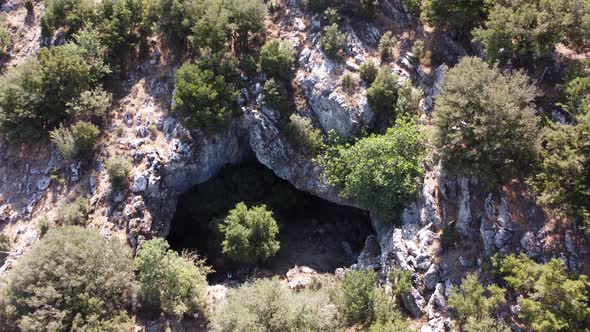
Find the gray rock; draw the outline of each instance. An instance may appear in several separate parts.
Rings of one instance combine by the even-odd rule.
[[[424,275],[423,280],[425,287],[429,290],[434,290],[437,285],[439,278],[439,273],[438,268],[436,264],[432,264]]]
[[[123,190],[113,193],[111,197],[111,201],[114,203],[118,203],[122,202],[125,198],[126,196],[126,192]]]
[[[542,254],[542,247],[538,240],[537,239],[534,232],[530,231],[527,231],[523,236],[520,241],[520,243],[522,247],[528,255],[534,258],[539,258]]]
[[[49,177],[42,177],[41,179],[37,180],[36,185],[36,187],[38,191],[42,191],[46,190],[49,186],[51,182],[51,178]]]
[[[416,266],[419,270],[423,270],[424,271],[429,269],[431,265],[432,264],[430,255],[426,253],[425,253],[418,255],[416,258]]]
[[[473,234],[471,230],[471,224],[472,220],[470,203],[469,180],[459,176],[458,181],[460,187],[460,191],[459,210],[457,218],[456,228],[459,233],[464,237],[469,238],[473,238]]]
[[[141,192],[147,189],[148,184],[148,180],[145,175],[141,174],[136,174],[130,187],[130,190],[134,193]]]
[[[356,64],[356,63],[349,60],[345,62],[345,64],[347,69],[354,72],[358,72],[360,69],[359,65]]]
[[[416,318],[420,318],[424,313],[423,309],[425,302],[424,298],[420,295],[419,291],[412,287],[410,292],[406,295],[402,297],[404,305],[409,312]]]
[[[364,247],[361,253],[357,259],[357,268],[360,270],[376,270],[380,268],[380,263],[381,247],[375,235],[369,235],[366,240]]]

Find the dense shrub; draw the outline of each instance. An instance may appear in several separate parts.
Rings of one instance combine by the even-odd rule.
[[[505,64],[508,60],[515,59],[522,65],[527,65],[533,60],[537,60],[552,55],[556,45],[561,42],[572,42],[576,46],[582,46],[587,43],[590,35],[590,5],[587,1],[569,0],[550,1],[546,0],[528,0],[524,1],[499,1],[495,2],[489,1],[490,11],[484,27],[474,30],[475,40],[480,41],[484,44],[488,57],[493,61],[499,61]],[[573,36],[570,40],[567,36]]]
[[[89,201],[87,198],[80,196],[72,202],[63,202],[59,207],[56,213],[55,221],[58,225],[81,226],[85,226],[87,222],[88,215],[90,206]]]
[[[86,119],[97,118],[102,118],[106,113],[112,102],[112,94],[103,90],[100,86],[92,90],[83,91],[79,96],[67,104],[68,109],[68,113],[74,115],[78,118]]]
[[[191,64],[187,62],[180,67],[176,73],[176,90],[173,98],[174,102],[172,110],[182,115],[185,123],[190,127],[195,127],[203,130],[208,133],[213,133],[225,127],[236,108],[238,93],[235,86],[231,81],[227,81],[224,76],[215,74],[213,70],[209,69],[203,69],[195,64]]]
[[[572,115],[578,115],[590,112],[590,76],[584,76],[580,77],[577,77],[571,80],[566,84],[564,89],[567,101],[566,105],[561,105]]]
[[[479,58],[466,57],[447,73],[441,92],[437,99],[433,120],[435,130],[432,143],[438,150],[446,168],[452,172],[480,178],[493,182],[501,182],[526,172],[534,163],[538,154],[537,123],[532,105],[533,99],[536,95],[536,88],[530,84],[527,76],[519,72],[509,75],[501,74],[497,68],[491,68]]]
[[[405,0],[404,2],[409,13],[414,16],[416,17],[420,17],[421,15],[421,0]]]
[[[272,109],[276,110],[280,112],[284,112],[288,111],[288,92],[283,81],[272,78],[266,81],[263,90],[263,105]]]
[[[480,318],[473,317],[469,317],[466,322],[462,327],[465,332],[491,332],[489,331],[498,332],[509,332],[512,330],[507,326],[502,323],[497,321],[492,318],[488,317]]]
[[[397,114],[408,115],[416,115],[420,113],[418,108],[421,96],[420,92],[418,90],[414,89],[410,80],[406,80],[398,87],[398,97],[396,101],[395,109]]]
[[[377,276],[374,271],[347,271],[341,284],[334,295],[334,300],[338,308],[340,315],[347,326],[351,326],[356,324],[371,325],[370,331],[410,331],[408,324],[406,324],[398,311],[393,297],[383,288],[376,287]],[[389,328],[395,328],[392,330],[386,330]]]
[[[0,28],[0,57],[4,56],[10,47],[11,45],[11,36],[9,32],[5,29],[1,27]]]
[[[391,31],[388,31],[383,34],[379,42],[378,48],[381,59],[382,62],[391,59],[393,50],[397,47],[397,42],[398,42],[397,38],[393,36]]]
[[[582,274],[576,277],[570,277],[567,272],[562,259],[554,258],[546,264],[537,264],[524,254],[508,256],[502,259],[497,257],[492,261],[497,273],[501,276],[509,287],[523,295],[521,303],[522,310],[519,316],[527,325],[531,329],[537,331],[579,331],[590,325],[590,310],[587,286],[587,276]]]
[[[360,69],[360,75],[361,79],[367,83],[369,85],[373,83],[376,77],[379,70],[377,66],[374,62],[370,61],[361,64]]]
[[[0,125],[0,131],[12,138],[31,138],[37,136],[58,123],[67,116],[66,105],[83,92],[96,85],[97,80],[101,78],[105,71],[96,71],[95,66],[87,61],[84,50],[72,43],[50,49],[42,48],[35,59],[30,60],[8,70],[5,75],[0,78]]]
[[[324,12],[324,17],[328,22],[331,26],[331,24],[339,24],[342,18],[339,11],[337,7],[330,7],[332,8],[327,8]]]
[[[401,302],[403,297],[409,294],[411,290],[412,284],[411,278],[412,272],[408,270],[399,269],[395,268],[390,270],[388,277],[389,281],[393,284],[393,293],[397,300]]]
[[[234,209],[230,210],[227,216],[219,226],[219,230],[223,238],[222,245],[223,253],[235,261],[247,264],[257,264],[262,263],[277,253],[280,247],[280,244],[276,237],[279,231],[277,223],[272,215],[272,211],[268,211],[265,205],[255,206],[249,209],[243,202],[237,204]]]
[[[156,238],[142,244],[135,259],[135,267],[138,273],[138,279],[140,286],[140,301],[146,309],[158,309],[167,314],[182,317],[183,315],[203,311],[204,307],[207,284],[206,275],[211,271],[209,267],[205,266],[203,261],[194,256],[188,255],[180,256],[174,251],[170,250],[168,243],[164,239]]]
[[[423,40],[416,40],[412,48],[412,52],[415,58],[418,59],[421,63],[422,59],[426,56],[426,53],[425,44]]]
[[[314,128],[310,119],[309,118],[300,116],[296,114],[292,114],[289,119],[289,123],[287,125],[287,135],[296,145],[302,146],[314,155],[320,152],[323,145],[323,136],[321,130]]]
[[[3,263],[7,256],[8,256],[11,249],[11,242],[7,235],[0,233],[0,263]]]
[[[394,115],[396,102],[398,95],[398,79],[388,67],[382,67],[379,71],[375,79],[371,85],[367,90],[367,98],[370,106],[375,112],[387,115]]]
[[[98,6],[96,2],[91,0],[49,0],[46,7],[45,14],[43,19],[49,28],[53,30],[63,28],[71,35],[79,30],[88,22],[94,22],[97,17]]]
[[[75,138],[76,142],[76,149],[80,152],[93,150],[96,144],[100,131],[94,124],[84,121],[80,121],[72,126],[72,133]]]
[[[340,32],[337,24],[332,24],[324,29],[324,33],[321,39],[322,48],[326,54],[330,58],[338,58],[344,48],[346,41],[347,36],[345,32]]]
[[[577,118],[575,125],[567,125],[554,123],[549,125],[542,138],[544,148],[541,153],[541,163],[529,182],[538,196],[539,203],[556,209],[582,227],[590,226],[590,176],[588,171],[590,164],[590,111],[588,113]]]
[[[371,323],[375,318],[375,312],[374,301],[377,277],[375,271],[350,271],[346,273],[334,300],[344,321],[347,325]]]
[[[484,4],[485,0],[457,0],[453,1],[441,0],[423,0],[421,10],[421,18],[425,21],[437,27],[443,28],[462,29],[469,29],[474,26],[477,25],[482,18],[484,9]]]
[[[122,188],[128,184],[129,177],[132,165],[130,161],[126,157],[116,156],[107,160],[105,167],[109,176],[109,180],[113,189],[117,190]]]
[[[291,73],[291,69],[294,63],[295,57],[295,52],[290,42],[277,39],[273,39],[266,42],[260,52],[260,66],[262,71],[272,77],[287,79]]]
[[[6,283],[3,288],[0,303],[0,321],[7,330],[38,331],[60,331],[69,330],[73,326],[97,326],[96,330],[102,330],[123,321],[130,303],[132,289],[133,271],[130,249],[114,239],[110,240],[104,239],[95,231],[73,226],[51,229],[43,238],[33,245],[31,249],[6,276]]]
[[[423,156],[423,135],[422,130],[415,119],[407,118],[398,118],[395,126],[391,128],[383,135],[374,135],[360,140],[351,146],[338,146],[328,151],[320,160],[325,169],[325,175],[330,184],[341,188],[341,196],[354,198],[360,205],[370,210],[384,220],[393,217],[403,206],[406,201],[415,198],[423,171],[421,167]]]
[[[214,331],[224,332],[243,331],[283,331],[287,332],[312,331],[325,332],[337,330],[338,326],[336,311],[326,292],[322,291],[308,291],[294,292],[285,287],[276,277],[275,279],[258,279],[251,284],[247,284],[235,289],[229,290],[225,302],[216,311],[212,317],[212,327]]]
[[[504,296],[505,290],[493,284],[485,288],[480,282],[475,273],[469,273],[462,281],[459,292],[455,287],[451,288],[448,301],[449,307],[453,309],[462,323],[466,322],[468,318],[473,317],[479,320],[489,317],[498,309],[500,305],[506,302]],[[485,295],[489,292],[489,296]]]
[[[34,15],[34,5],[32,1],[33,0],[27,0],[24,2],[24,6],[27,12],[27,15]]]

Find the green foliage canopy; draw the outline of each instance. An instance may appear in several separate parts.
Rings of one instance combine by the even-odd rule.
[[[206,275],[210,272],[210,268],[204,265],[203,261],[193,256],[180,256],[174,251],[170,250],[168,243],[163,239],[157,238],[145,242],[141,247],[135,259],[135,267],[138,272],[138,279],[140,286],[140,299],[145,308],[158,308],[166,314],[181,317],[185,314],[195,313],[204,309],[207,284]]]
[[[219,225],[219,229],[223,237],[222,245],[223,253],[227,255],[232,259],[247,264],[255,264],[263,262],[277,253],[280,247],[280,243],[276,238],[279,231],[277,223],[272,215],[272,211],[268,211],[265,205],[255,206],[249,209],[243,202],[237,204],[234,209],[230,210],[223,223]]]
[[[113,320],[123,320],[120,315],[126,316],[125,312],[129,305],[131,298],[133,275],[131,255],[129,248],[114,239],[110,240],[104,239],[95,231],[74,226],[67,226],[49,230],[47,234],[33,246],[30,250],[6,276],[6,283],[3,287],[0,299],[0,324],[9,329],[19,329],[25,331],[48,331],[69,330],[74,322],[79,326],[91,322],[95,325],[112,325]]]
[[[324,167],[324,174],[331,185],[341,188],[341,196],[354,198],[362,206],[369,209],[384,219],[392,218],[403,206],[406,201],[414,198],[417,193],[423,172],[421,165],[423,158],[423,133],[415,118],[401,117],[396,120],[396,125],[388,130],[384,135],[373,135],[359,140],[353,145],[340,145],[329,150],[319,160]]]
[[[502,182],[512,177],[518,176],[530,169],[535,164],[539,149],[537,121],[531,104],[536,95],[536,88],[530,84],[527,76],[519,72],[509,75],[501,74],[497,68],[491,68],[479,58],[465,57],[457,65],[447,72],[441,92],[437,99],[432,121],[434,126],[433,143],[444,162],[445,168],[454,173],[458,173],[494,182]]]

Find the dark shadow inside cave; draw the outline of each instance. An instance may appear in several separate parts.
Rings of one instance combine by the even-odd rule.
[[[229,260],[222,255],[217,225],[238,202],[245,202],[248,206],[266,204],[279,224],[281,248],[278,254],[263,266],[257,267],[261,275],[283,275],[294,266],[308,266],[321,273],[332,272],[339,267],[348,267],[354,263],[363,247],[366,237],[372,233],[369,215],[363,210],[338,205],[297,189],[288,182],[279,178],[270,170],[258,163],[249,163],[225,168],[215,177],[204,183],[195,186],[187,192],[180,196],[167,240],[175,251],[195,250],[202,256],[207,257],[207,262],[216,272],[209,278],[218,281],[229,275],[236,277],[244,267]]]

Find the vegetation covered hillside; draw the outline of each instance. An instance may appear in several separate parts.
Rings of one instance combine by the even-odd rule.
[[[590,331],[590,0],[0,0],[0,331],[458,331],[473,332],[528,331],[551,332]]]

